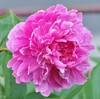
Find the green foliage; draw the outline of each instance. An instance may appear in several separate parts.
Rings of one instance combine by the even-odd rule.
[[[11,70],[6,67],[7,65],[8,60],[12,57],[11,56],[9,53],[5,53],[5,56],[4,57],[2,66],[4,74],[5,82],[5,98],[8,99],[23,99],[26,93],[26,85],[22,84],[24,85],[20,84],[19,85],[15,83],[15,80],[13,76],[12,77],[12,73]]]
[[[60,92],[60,96],[64,99],[68,99],[66,98],[71,99],[72,99],[72,97],[78,93],[81,89],[83,86],[75,85],[73,87],[69,89],[65,89]]]
[[[92,56],[91,59],[92,60],[97,63],[100,63],[100,57]]]
[[[35,92],[35,91],[33,92],[32,92],[26,95],[24,99],[44,99],[46,98],[41,95],[41,94]]]
[[[19,84],[21,85],[16,84],[15,81],[14,76],[13,78],[12,73],[10,69],[7,69],[7,63],[8,61],[11,57],[11,52],[10,54],[7,50],[6,52],[0,52],[0,66],[2,66],[2,68],[0,67],[2,70],[2,74],[1,74],[3,77],[5,81],[4,82],[4,91],[1,93],[0,94],[3,96],[1,97],[0,98],[3,99],[23,99],[26,93],[26,89],[27,89],[26,85],[22,84],[24,85]],[[7,36],[9,32],[11,29],[12,28],[19,22],[20,22],[20,19],[11,12],[5,15],[0,17],[0,47],[4,47],[6,46]],[[1,85],[0,88],[1,88],[3,89]]]
[[[0,46],[4,47],[3,46],[5,47],[5,44],[7,40],[7,36],[10,30],[19,22],[20,22],[20,20],[16,15],[11,12],[9,13],[8,13],[2,16],[0,16]]]
[[[100,76],[99,78],[100,74],[100,64],[96,65],[98,66],[95,66],[93,70],[90,78],[87,82],[83,87],[81,91],[77,94],[74,96],[75,97],[71,99],[100,99]]]
[[[99,50],[100,52],[100,46],[96,48]]]
[[[92,56],[91,59],[93,61],[96,63],[100,63],[100,56],[99,55],[97,56]],[[100,47],[97,47],[98,55],[100,52]]]
[[[33,82],[29,82],[27,85],[27,94],[34,92],[34,86]]]
[[[7,68],[7,64],[8,60],[12,57],[11,53],[7,51],[2,51],[4,52],[0,52],[0,99],[100,99],[100,81],[100,76],[99,78],[100,72],[100,58],[98,57],[92,57],[90,58],[98,64],[98,65],[95,66],[92,72],[91,76],[87,82],[83,86],[75,85],[73,87],[69,89],[65,89],[58,93],[57,92],[53,92],[49,97],[43,97],[40,93],[36,93],[35,91],[33,82],[31,82],[27,84],[17,84],[15,83],[15,79],[12,75],[12,71],[11,70]],[[20,20],[16,15],[11,12],[5,15],[1,16],[0,17],[0,47],[6,47],[7,36],[9,32],[16,24],[20,22]]]

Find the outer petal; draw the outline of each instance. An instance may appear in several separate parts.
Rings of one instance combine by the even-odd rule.
[[[83,74],[79,71],[75,69],[72,69],[71,72],[71,74],[70,74],[74,83],[76,84],[80,84],[80,85],[84,84],[87,80],[85,76],[83,75],[85,74]]]

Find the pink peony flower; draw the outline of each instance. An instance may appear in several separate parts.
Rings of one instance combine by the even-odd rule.
[[[62,5],[57,5],[51,7],[46,10],[41,10],[30,16],[28,18],[25,22],[22,22],[16,25],[10,32],[8,36],[7,46],[10,51],[12,52],[13,56],[13,57],[8,63],[8,68],[10,68],[13,70],[13,74],[16,79],[17,84],[18,83],[27,83],[31,81],[35,83],[36,92],[40,92],[41,94],[45,96],[49,96],[52,91],[53,93],[53,90],[58,91],[59,91],[64,88],[68,88],[72,87],[73,84],[77,84],[81,85],[85,83],[87,79],[84,74],[89,71],[90,67],[89,62],[88,64],[89,56],[89,51],[93,49],[94,47],[91,43],[92,37],[91,33],[88,29],[83,26],[82,21],[82,13],[81,13],[74,9],[69,11],[68,12],[67,8]]]

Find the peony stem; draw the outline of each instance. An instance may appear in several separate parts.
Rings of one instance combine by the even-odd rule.
[[[8,51],[8,48],[4,48],[0,47],[0,52],[4,51]]]

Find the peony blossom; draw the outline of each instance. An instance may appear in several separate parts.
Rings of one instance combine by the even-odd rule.
[[[89,58],[89,53],[94,47],[91,43],[92,39],[92,35],[90,31],[85,27],[83,26],[82,19],[82,13],[77,11],[78,10],[74,9],[68,11],[68,9],[62,5],[55,5],[57,6],[52,6],[45,10],[41,10],[30,16],[28,18],[25,22],[18,23],[10,32],[8,36],[7,46],[10,51],[11,51],[13,55],[12,59],[9,60],[8,64],[8,68],[11,68],[13,71],[13,75],[16,79],[16,83],[27,83],[32,81],[34,83],[36,92],[40,92],[43,96],[49,96],[51,92],[55,91],[59,92],[62,89],[67,88],[71,88],[73,84],[77,84],[80,85],[84,84],[87,80],[86,76],[85,78],[85,73],[89,71],[91,67],[88,62]]]

